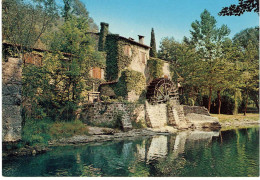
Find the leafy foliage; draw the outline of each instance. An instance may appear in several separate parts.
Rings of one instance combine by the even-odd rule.
[[[41,0],[33,1],[11,0],[4,0],[2,8],[3,14],[3,39],[13,44],[17,44],[22,45],[20,49],[16,49],[19,53],[23,53],[24,47],[29,48],[33,48],[40,39],[44,33],[52,27],[56,19],[57,19],[58,13],[56,4],[54,0]]]
[[[84,99],[84,95],[83,91],[91,88],[87,81],[89,78],[89,70],[90,66],[97,65],[104,66],[104,56],[102,53],[96,52],[93,43],[94,43],[90,36],[86,34],[88,23],[85,18],[71,16],[71,18],[64,23],[60,28],[61,29],[48,38],[52,39],[50,46],[54,53],[45,53],[42,60],[42,67],[28,66],[25,67],[23,73],[23,94],[28,104],[32,104],[31,108],[29,111],[31,117],[40,119],[44,117],[49,117],[54,120],[62,119],[68,121],[75,118],[79,103]],[[61,51],[67,53],[61,53]]]
[[[156,58],[157,57],[156,44],[154,31],[153,27],[151,33],[151,37],[150,48],[151,46],[150,53],[150,57],[155,57]]]
[[[238,0],[239,2],[239,4],[237,5],[233,4],[228,7],[224,7],[219,13],[220,16],[233,16],[231,15],[239,16],[243,14],[245,12],[249,12],[253,11],[257,13],[259,13],[259,1],[257,0]]]
[[[161,59],[157,58],[151,58],[147,61],[147,65],[149,69],[149,74],[152,79],[154,79],[162,77],[163,73],[163,67],[164,63]]]
[[[106,80],[109,81],[116,80],[120,77],[121,71],[125,68],[130,65],[131,62],[133,57],[137,54],[135,49],[130,43],[120,39],[118,34],[109,34],[106,38],[106,42],[105,51],[107,52],[106,63]],[[124,47],[127,46],[131,47],[131,52],[132,50],[131,56],[125,54],[124,51]]]
[[[86,126],[80,121],[79,120],[68,122],[54,122],[49,119],[37,120],[38,121],[31,119],[27,119],[24,126],[22,130],[22,139],[25,144],[32,145],[48,145],[48,141],[61,138],[71,137],[75,135],[79,135],[88,134],[88,130]]]
[[[123,70],[120,78],[118,82],[114,88],[113,88],[116,95],[119,96],[126,97],[129,92],[134,91],[137,95],[141,95],[143,91],[144,91],[146,87],[146,83],[144,75],[142,73],[132,70]]]

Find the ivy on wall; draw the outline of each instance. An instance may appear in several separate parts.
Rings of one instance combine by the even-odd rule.
[[[162,60],[158,58],[152,58],[152,57],[147,61],[147,65],[149,69],[149,74],[152,79],[159,78],[163,76],[163,67],[164,63],[163,60]]]
[[[118,45],[119,35],[115,35],[110,34],[112,35],[108,35],[106,39],[106,50],[107,54],[106,61],[106,80],[109,81],[116,80],[118,77],[118,63],[117,65],[118,57],[118,52],[119,54]]]
[[[106,23],[102,22],[101,25],[101,30],[99,38],[98,49],[100,51],[104,51],[106,42],[106,38],[108,34],[108,26],[110,26]]]
[[[100,89],[102,97],[103,96],[110,96],[118,98],[118,97],[122,97],[126,98],[129,92],[133,91],[138,95],[140,95],[145,91],[146,87],[146,80],[143,74],[137,71],[127,69],[122,71],[121,76],[118,81],[117,83],[106,85],[104,86]]]
[[[133,91],[138,95],[139,95],[145,90],[146,86],[146,80],[143,74],[137,71],[131,70],[123,70],[120,78],[118,82],[115,86],[114,91],[115,89],[115,94],[118,96],[126,97],[129,92]]]
[[[120,38],[118,34],[109,34],[106,39],[106,49],[107,55],[106,60],[106,80],[109,81],[118,80],[118,79],[120,76],[122,70],[123,70],[131,64],[131,62],[133,59],[137,54],[136,50],[132,44],[130,43],[121,39]],[[132,55],[130,56],[124,54],[124,47],[127,45],[131,47]]]

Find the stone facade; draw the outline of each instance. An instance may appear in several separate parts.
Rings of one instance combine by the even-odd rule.
[[[170,68],[170,64],[168,62],[164,62],[163,69],[163,77],[166,78],[173,79],[171,77]]]
[[[161,104],[153,105],[149,104],[146,100],[145,107],[146,109],[145,116],[148,127],[154,128],[158,128],[166,126],[168,121],[167,112],[166,104]]]
[[[136,45],[132,46],[135,48],[136,53],[135,57],[133,54],[131,64],[127,67],[129,68],[136,71],[141,72],[144,76],[146,75],[145,71],[146,71],[147,60],[149,59],[149,48],[145,48],[141,46]]]
[[[2,62],[2,138],[3,142],[17,141],[21,139],[21,125],[22,121],[20,103],[21,105],[21,101],[22,79],[22,60],[18,58],[6,58],[6,60]]]
[[[184,105],[183,108],[185,117],[188,113],[189,114],[192,113],[206,115],[206,116],[210,116],[209,112],[208,111],[205,107],[199,106],[190,106]]]
[[[121,103],[103,103],[99,103],[87,104],[82,110],[80,117],[81,120],[85,123],[93,126],[97,126],[115,128],[123,128],[123,130],[127,130],[132,129],[131,118],[134,105]]]

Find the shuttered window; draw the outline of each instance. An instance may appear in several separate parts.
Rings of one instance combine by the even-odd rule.
[[[93,70],[93,78],[101,79],[101,68],[97,67],[94,67]]]

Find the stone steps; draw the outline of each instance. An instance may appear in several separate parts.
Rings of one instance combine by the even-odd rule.
[[[149,104],[146,100],[146,120],[149,127],[155,128],[164,127],[166,124],[167,126],[167,113],[166,104],[161,104],[153,105]]]

